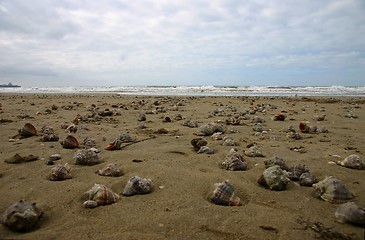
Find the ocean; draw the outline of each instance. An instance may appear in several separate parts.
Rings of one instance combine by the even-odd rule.
[[[336,86],[324,86],[320,87],[316,86],[237,86],[69,86],[67,87],[30,87],[8,88],[0,88],[0,93],[108,93],[132,95],[154,95],[177,96],[365,96],[365,86],[356,87]]]

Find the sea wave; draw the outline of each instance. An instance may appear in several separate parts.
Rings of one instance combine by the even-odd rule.
[[[57,87],[31,87],[9,88],[0,88],[0,93],[111,93],[137,95],[184,95],[207,96],[290,96],[294,95],[303,96],[365,96],[365,87],[363,86],[356,87],[340,86],[222,86],[205,85],[201,86],[79,86]]]

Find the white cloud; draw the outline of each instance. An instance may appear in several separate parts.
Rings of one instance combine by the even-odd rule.
[[[192,74],[216,81],[216,76],[211,75],[223,70],[228,82],[232,70],[232,84],[237,84],[237,72],[244,71],[248,68],[257,71],[259,76],[263,68],[279,69],[270,73],[279,75],[294,69],[307,69],[330,71],[334,69],[364,69],[365,23],[365,5],[361,0],[307,1],[266,1],[262,0],[240,1],[236,0],[222,1],[194,1],[190,0],[175,2],[165,0],[151,1],[76,1],[66,0],[54,2],[42,1],[2,0],[0,4],[0,52],[5,53],[0,56],[0,77],[25,81],[33,79],[37,72],[42,76],[56,76],[61,79],[76,76],[80,82],[84,77],[90,85],[102,84],[98,79],[108,79],[111,83],[130,84],[152,80],[154,85],[163,84],[175,76],[187,76],[186,83],[197,77]],[[28,79],[23,73],[31,69],[35,69]],[[182,79],[175,84],[185,84]],[[18,69],[20,75],[15,77]],[[40,74],[42,70],[47,74]]]

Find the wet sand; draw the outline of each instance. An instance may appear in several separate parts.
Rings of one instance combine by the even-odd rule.
[[[365,146],[365,98],[353,97],[322,98],[314,97],[186,97],[130,96],[111,94],[17,94],[0,94],[1,111],[0,162],[0,213],[10,205],[22,198],[36,203],[43,213],[38,227],[29,233],[16,233],[1,225],[0,239],[204,239],[316,239],[319,235],[326,236],[333,234],[354,239],[364,239],[364,229],[347,224],[337,222],[334,214],[339,204],[332,204],[315,197],[313,188],[300,186],[297,182],[290,182],[285,191],[272,191],[257,184],[257,180],[265,168],[264,160],[276,156],[283,158],[288,165],[303,164],[320,180],[332,175],[343,181],[356,196],[352,201],[365,208],[365,171],[345,168],[332,163],[353,154],[357,154],[364,158]],[[81,142],[87,137],[95,140],[102,163],[94,166],[76,166],[73,157],[76,149],[64,149],[59,142],[40,142],[40,136],[12,140],[20,127],[29,122],[40,132],[43,125],[52,126],[62,141],[69,133],[60,127],[90,113],[89,108],[93,105],[100,111],[110,110],[113,114],[96,120],[89,119],[77,122],[78,131],[73,135]],[[244,157],[248,164],[248,171],[228,171],[219,167],[231,146],[222,146],[222,140],[214,140],[209,136],[204,137],[208,142],[208,146],[216,150],[215,154],[197,154],[190,143],[199,129],[181,125],[187,119],[195,121],[201,126],[213,121],[221,121],[228,135],[240,145],[235,147],[242,154],[250,145],[256,144],[265,157]],[[120,195],[129,178],[136,175],[153,180],[154,191],[149,194],[126,197],[122,196],[120,202],[87,210],[83,206],[82,195],[96,183],[101,183]],[[215,183],[230,180],[238,197],[242,198],[242,206],[220,206],[207,201]],[[56,153],[63,157],[55,163],[68,163],[71,167],[72,179],[61,181],[49,181],[47,176],[52,166],[46,164],[49,156]],[[106,146],[122,133],[128,133],[137,140],[149,139],[126,146],[122,150],[110,151],[105,150]],[[116,163],[123,172],[121,177],[104,177],[94,173],[108,163]],[[299,133],[299,121],[308,121],[315,126],[328,128],[329,133]],[[23,156],[32,154],[41,157],[36,161],[10,165],[3,161],[17,154]],[[255,115],[265,119],[263,133],[256,133],[252,130],[255,124],[250,121]],[[240,125],[227,125],[226,120],[235,115],[245,115],[251,119],[242,120]],[[303,137],[299,140],[287,138],[287,130],[290,125]],[[285,121],[273,121],[272,117],[280,112],[286,115]],[[317,121],[313,116],[326,114],[325,121]],[[146,112],[146,121],[138,121],[138,115]],[[142,124],[146,125],[144,129],[137,128]],[[172,122],[165,122],[166,118],[170,118]]]

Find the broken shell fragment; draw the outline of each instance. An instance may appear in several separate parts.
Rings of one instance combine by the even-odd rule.
[[[338,161],[337,164],[344,167],[353,169],[364,170],[365,168],[365,160],[360,158],[360,156],[355,154],[353,154],[347,157],[343,160],[342,161]]]
[[[87,199],[82,205],[86,208],[93,208],[97,206],[109,205],[114,203],[120,200],[120,196],[109,189],[105,186],[100,184],[94,184],[94,185],[89,191],[85,192],[85,197],[86,195]]]
[[[215,184],[215,188],[213,192],[209,198],[211,202],[218,205],[231,206],[240,206],[242,205],[241,200],[237,195],[236,197],[234,191],[233,187],[229,181],[230,180],[226,180],[221,183],[217,183]]]
[[[4,213],[2,217],[1,222],[10,229],[14,231],[27,232],[35,228],[40,219],[43,213],[36,207],[36,203],[31,203],[23,199],[22,199],[8,207]]]
[[[102,176],[118,177],[122,175],[122,172],[120,171],[115,163],[110,163],[103,167],[102,169],[98,170],[98,174]]]
[[[354,197],[354,195],[350,192],[342,181],[332,176],[328,176],[330,177],[327,177],[323,180],[315,184],[313,184],[313,187],[317,196],[326,201],[332,203],[339,203],[346,202]]]
[[[72,177],[71,174],[71,168],[68,164],[68,163],[63,164],[65,165],[59,164],[58,164],[52,168],[50,173],[49,176],[49,180],[54,181],[60,181],[73,178]]]
[[[259,184],[270,189],[270,190],[281,191],[286,189],[286,187],[290,180],[288,178],[285,172],[277,165],[275,165],[264,170],[263,174],[260,177],[257,181]]]
[[[134,177],[130,178],[125,186],[122,194],[125,196],[130,196],[138,194],[147,194],[151,192],[152,190],[152,183],[151,179],[141,178],[138,176],[132,176]]]
[[[337,218],[339,222],[343,223],[347,223],[351,224],[365,228],[365,210],[356,205],[354,202],[346,202],[348,203],[341,204],[337,209],[335,213],[335,217]]]
[[[91,149],[80,149],[74,154],[75,164],[78,165],[85,165],[90,166],[98,164],[101,162],[99,158],[97,153]]]
[[[61,141],[61,146],[62,144],[63,148],[68,149],[72,149],[79,148],[79,143],[77,139],[72,135],[68,135],[65,139]]]

